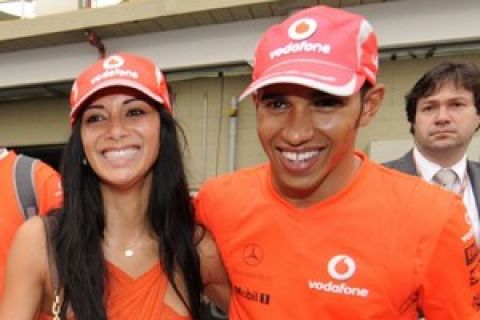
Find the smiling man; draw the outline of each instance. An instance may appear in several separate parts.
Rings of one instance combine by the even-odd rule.
[[[406,108],[407,120],[411,123],[410,131],[414,138],[415,147],[401,158],[385,164],[387,166],[412,175],[420,176],[426,181],[443,185],[448,189],[460,195],[467,209],[477,241],[479,240],[480,176],[480,163],[467,160],[467,149],[480,124],[480,71],[477,66],[472,63],[458,62],[444,62],[435,66],[421,77],[406,96]],[[446,178],[441,178],[443,172]]]
[[[378,67],[377,42],[373,29],[363,17],[341,10],[320,6],[299,11],[280,24],[272,26],[261,38],[256,50],[252,82],[240,98],[252,94],[256,105],[257,130],[260,141],[269,159],[268,163],[211,180],[201,188],[196,201],[198,217],[213,232],[233,287],[229,313],[230,320],[267,319],[284,320],[299,319],[417,319],[417,308],[423,309],[428,319],[480,319],[480,294],[477,260],[479,251],[466,220],[463,204],[455,195],[416,178],[388,169],[369,160],[367,156],[354,148],[358,130],[371,122],[383,99],[384,87],[375,81]]]

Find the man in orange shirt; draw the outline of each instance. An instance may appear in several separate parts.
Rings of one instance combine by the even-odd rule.
[[[33,215],[38,214],[42,215],[47,213],[51,209],[60,207],[63,198],[60,175],[48,165],[36,159],[32,167],[22,166],[21,157],[14,152],[0,147],[0,197],[1,201],[0,210],[0,295],[3,289],[4,270],[10,246],[16,231],[24,221]],[[29,183],[32,182],[32,190],[35,197],[35,206],[23,208],[21,201],[22,188],[28,187],[24,183]],[[18,171],[22,171],[19,175]]]
[[[232,284],[232,293],[229,314],[231,320],[244,319],[417,319],[417,308],[422,309],[428,319],[480,319],[480,299],[478,249],[471,229],[465,220],[465,208],[458,197],[420,179],[385,168],[370,161],[366,155],[354,149],[358,129],[370,123],[383,101],[384,88],[375,81],[378,68],[377,40],[373,29],[363,17],[341,10],[319,6],[299,11],[281,23],[270,28],[262,37],[256,49],[253,81],[240,98],[252,94],[256,105],[258,136],[269,159],[268,163],[209,181],[201,188],[196,201],[199,219],[210,229],[216,240]]]

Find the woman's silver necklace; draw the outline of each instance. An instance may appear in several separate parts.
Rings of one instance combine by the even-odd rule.
[[[135,250],[138,246],[140,243],[140,237],[141,233],[139,228],[139,231],[134,242],[123,251],[124,256],[127,257],[133,257],[135,254]]]

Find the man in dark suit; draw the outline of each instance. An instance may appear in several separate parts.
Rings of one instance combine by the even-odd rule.
[[[406,96],[406,111],[407,119],[411,125],[410,130],[414,139],[414,148],[397,160],[385,163],[387,167],[393,168],[411,175],[417,175],[430,182],[440,184],[458,194],[462,197],[468,213],[467,218],[471,222],[475,236],[479,240],[480,179],[480,163],[467,160],[466,152],[472,138],[480,125],[480,69],[472,63],[458,63],[444,62],[435,66],[421,77]]]

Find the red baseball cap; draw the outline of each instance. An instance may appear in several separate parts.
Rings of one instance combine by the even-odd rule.
[[[272,84],[283,83],[298,84],[339,96],[348,96],[358,91],[366,80],[372,84],[376,84],[376,76],[378,69],[377,39],[372,27],[363,17],[344,10],[331,8],[326,6],[317,6],[299,11],[282,22],[271,27],[264,33],[257,45],[251,83],[241,95],[240,100],[261,88]]]
[[[137,90],[163,105],[167,110],[172,111],[166,80],[162,73],[151,60],[137,55],[122,53],[117,53],[100,60],[93,64],[80,74],[74,83],[71,90],[70,99],[71,112],[70,113],[70,122],[74,123],[86,100],[99,91],[106,88],[118,86],[122,86],[132,88]]]

